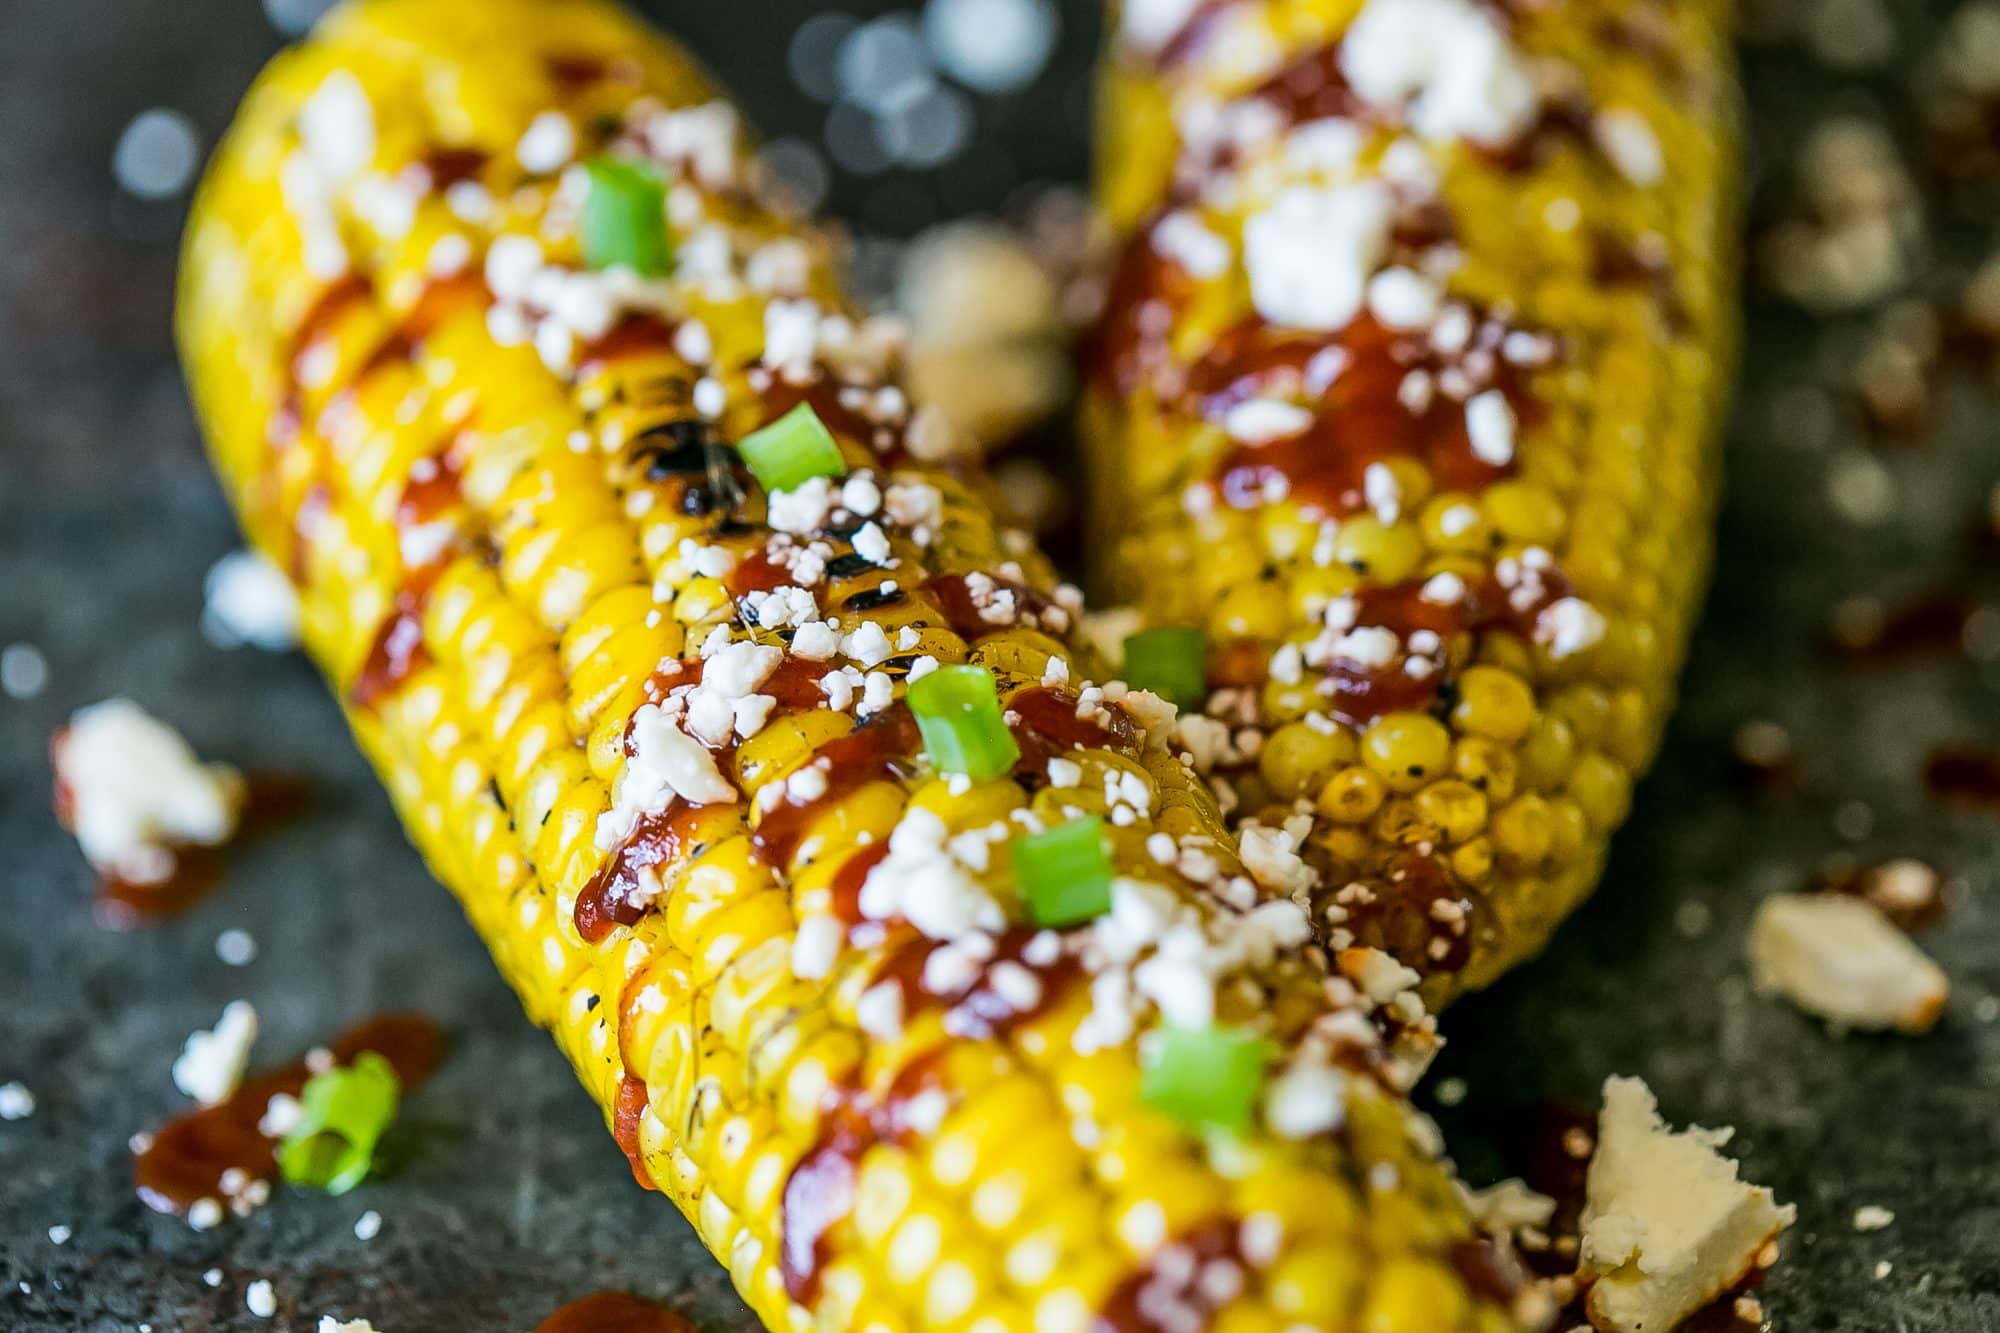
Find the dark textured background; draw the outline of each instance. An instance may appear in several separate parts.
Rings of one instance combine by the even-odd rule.
[[[197,633],[201,574],[236,538],[198,449],[167,335],[177,203],[142,204],[116,191],[107,165],[120,127],[149,105],[185,110],[210,142],[276,37],[251,0],[0,0],[0,640],[39,644],[53,673],[39,699],[0,702],[0,1080],[25,1079],[41,1102],[34,1119],[0,1125],[0,1327],[15,1329],[311,1328],[321,1312],[370,1317],[386,1331],[529,1328],[560,1301],[609,1285],[657,1296],[713,1330],[751,1323],[673,1209],[640,1193],[551,1044],[525,1024],[450,900],[427,879],[305,661],[213,649]],[[1451,1013],[1441,1072],[1466,1079],[1472,1095],[1443,1122],[1475,1180],[1500,1173],[1500,1111],[1550,1098],[1591,1105],[1606,1073],[1643,1074],[1673,1119],[1733,1124],[1747,1173],[1799,1205],[1801,1218],[1765,1295],[1777,1329],[1822,1333],[2000,1330],[2000,1050],[2000,944],[1994,851],[2000,820],[1933,806],[1916,778],[1925,750],[1948,738],[2000,739],[2000,679],[1959,656],[1864,673],[1832,667],[1819,644],[1831,605],[1856,591],[1895,596],[1961,573],[1970,518],[2000,476],[2000,423],[1990,391],[1954,377],[1930,442],[1881,457],[1895,483],[1891,517],[1873,528],[1842,522],[1825,498],[1833,442],[1779,392],[1820,381],[1854,340],[1855,320],[1818,322],[1753,292],[1743,403],[1733,432],[1717,579],[1661,766],[1641,789],[1603,890],[1541,961]],[[406,1108],[401,1172],[340,1199],[298,1194],[208,1235],[147,1212],[130,1192],[126,1138],[183,1106],[168,1073],[181,1039],[242,995],[264,1018],[260,1058],[277,1059],[382,1006],[421,1007],[454,1030],[452,1059]],[[124,691],[184,726],[204,755],[314,775],[311,815],[240,852],[223,891],[186,919],[149,933],[109,934],[92,923],[85,867],[49,815],[45,739],[73,707]],[[1801,884],[1823,856],[1844,846],[1866,857],[1913,853],[1944,861],[1967,882],[1948,923],[1925,936],[1956,987],[1943,1024],[1925,1040],[1842,1038],[1747,989],[1740,937],[1759,894]],[[1081,178],[1091,19],[1075,4],[1052,71],[1025,94],[979,103],[978,153],[937,175],[840,181],[831,209],[865,227],[908,232],[938,212],[998,208],[1018,181]],[[1801,132],[1832,109],[1862,110],[1907,131],[1906,58],[1865,76],[1835,76],[1783,43],[1747,53],[1757,213],[1767,212]],[[770,130],[811,136],[822,112],[786,80],[781,41],[808,4],[650,5],[731,81]],[[1794,791],[1757,796],[1729,777],[1729,736],[1749,717],[1777,718],[1800,742],[1807,780]],[[1948,260],[1976,261],[1991,215],[1934,210],[1933,237]],[[240,971],[215,960],[213,937],[231,924],[253,932],[260,954]],[[243,1289],[260,1276],[276,1284],[281,1316],[267,1324],[244,1314]],[[1850,1217],[1862,1203],[1893,1208],[1893,1227],[1857,1235]],[[1930,16],[1898,10],[1906,51],[1929,41]],[[356,1241],[351,1223],[371,1207],[386,1219],[379,1239]]]

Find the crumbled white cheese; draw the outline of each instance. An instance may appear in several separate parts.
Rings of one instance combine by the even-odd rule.
[[[265,1279],[258,1279],[247,1286],[245,1299],[246,1307],[253,1316],[260,1318],[271,1318],[276,1312],[277,1304],[272,1283]]]
[[[1676,1134],[1659,1117],[1653,1095],[1640,1080],[1614,1077],[1606,1081],[1596,1151],[1589,1166],[1582,1229],[1581,1263],[1595,1278],[1586,1303],[1592,1324],[1608,1333],[1662,1333],[1732,1286],[1751,1269],[1760,1250],[1796,1218],[1795,1208],[1777,1205],[1770,1191],[1739,1180],[1737,1164],[1717,1152],[1729,1134],[1695,1127]]]
[[[843,636],[841,642],[842,653],[864,668],[873,668],[894,655],[894,651],[885,632],[877,622],[867,621],[853,631]]]
[[[1482,1231],[1495,1236],[1509,1237],[1527,1228],[1544,1229],[1551,1223],[1557,1205],[1555,1200],[1530,1188],[1519,1178],[1509,1178],[1481,1190],[1460,1189],[1474,1224]]]
[[[1313,416],[1306,408],[1279,400],[1264,398],[1252,398],[1228,408],[1224,416],[1223,426],[1226,434],[1237,443],[1256,445],[1299,434],[1312,424]]]
[[[769,497],[767,522],[775,531],[804,536],[816,532],[825,525],[835,502],[835,493],[827,477],[815,476],[788,490],[771,493]]]
[[[558,110],[547,110],[540,113],[532,120],[516,146],[516,156],[521,166],[533,175],[548,175],[558,172],[571,161],[577,151],[578,139],[575,125],[567,115]]]
[[[1218,277],[1228,270],[1232,257],[1232,250],[1227,240],[1207,227],[1193,214],[1183,210],[1169,213],[1156,224],[1149,239],[1155,252],[1176,264],[1192,277],[1202,280]]]
[[[1517,426],[1516,414],[1505,395],[1497,389],[1489,389],[1475,395],[1467,401],[1465,409],[1467,430],[1473,454],[1482,461],[1496,467],[1508,466],[1514,460]]]
[[[1603,639],[1607,629],[1607,623],[1601,612],[1587,602],[1575,597],[1564,597],[1549,605],[1538,615],[1534,636],[1537,642],[1546,643],[1551,657],[1558,661],[1593,647]]]
[[[1620,173],[1636,185],[1649,186],[1657,184],[1664,178],[1665,168],[1663,152],[1658,138],[1642,114],[1630,108],[1611,108],[1598,111],[1592,123],[1593,136],[1601,149]]]
[[[794,656],[813,661],[825,661],[838,651],[839,637],[829,621],[813,621],[799,626],[789,646]]]
[[[1265,1120],[1271,1130],[1282,1138],[1303,1139],[1336,1130],[1345,1122],[1346,1077],[1335,1067],[1303,1056],[1271,1081],[1265,1091]]]
[[[1857,1232],[1870,1232],[1884,1229],[1893,1224],[1896,1215],[1893,1211],[1880,1205],[1864,1205],[1856,1209],[1851,1223]]]
[[[239,773],[228,765],[200,763],[185,739],[132,702],[118,697],[77,711],[58,743],[54,759],[57,776],[69,798],[69,821],[87,859],[98,869],[134,883],[159,883],[174,872],[174,845],[219,846],[235,832],[245,790]]]
[[[1892,1028],[1911,1033],[1928,1030],[1940,1016],[1950,987],[1943,971],[1867,900],[1840,894],[1779,893],[1761,902],[1752,924],[1748,946],[1754,980],[1759,989],[1781,993],[1807,1011],[1840,1026],[1873,1030]]]
[[[36,1109],[36,1099],[30,1090],[19,1081],[12,1081],[0,1086],[0,1121],[18,1121],[32,1117]]]
[[[272,651],[285,651],[297,646],[300,616],[297,592],[282,570],[259,552],[244,550],[225,555],[211,568],[205,580],[205,608],[201,623],[205,636],[219,647],[232,648],[246,643]]]
[[[237,1000],[226,1005],[216,1026],[211,1030],[197,1030],[190,1034],[172,1068],[173,1081],[182,1092],[206,1106],[225,1101],[239,1086],[258,1027],[257,1011],[247,1001]]]
[[[353,1231],[356,1238],[365,1241],[374,1239],[381,1231],[383,1220],[380,1213],[371,1209],[363,1212],[356,1220]]]
[[[1272,892],[1290,896],[1309,890],[1317,880],[1318,874],[1300,855],[1301,837],[1293,830],[1267,827],[1254,822],[1246,822],[1241,829],[1240,849],[1244,865],[1259,885]]]
[[[324,180],[341,185],[367,168],[373,159],[375,150],[375,129],[372,105],[359,79],[345,69],[332,71],[300,108],[296,124],[307,155]]]
[[[1269,321],[1281,326],[1327,331],[1343,328],[1361,308],[1369,278],[1387,251],[1393,218],[1393,201],[1387,187],[1373,180],[1330,187],[1295,185],[1280,191],[1268,207],[1250,217],[1244,228],[1244,259],[1255,309]]]
[[[871,869],[859,892],[860,911],[872,921],[904,919],[933,939],[953,940],[973,930],[997,933],[1008,924],[998,903],[952,852],[947,825],[936,814],[919,806],[908,809],[890,836],[888,854]]]
[[[851,539],[855,552],[874,565],[885,566],[892,563],[890,546],[886,535],[877,523],[869,522],[856,531]]]
[[[1390,108],[1406,106],[1410,123],[1421,135],[1434,140],[1467,139],[1491,146],[1507,144],[1529,127],[1540,108],[1532,73],[1493,12],[1468,0],[1369,0],[1348,30],[1340,51],[1340,70],[1359,97]]]
[[[831,973],[845,939],[845,928],[836,917],[815,914],[801,921],[794,939],[791,960],[793,973],[802,980],[822,980]]]
[[[661,813],[675,795],[697,806],[734,800],[737,790],[722,776],[712,752],[686,733],[658,705],[649,703],[637,709],[630,725],[631,754],[616,780],[613,807],[598,821],[595,844],[602,851],[611,851],[631,836],[641,818]]]
[[[302,1104],[297,1097],[280,1091],[270,1097],[258,1121],[259,1132],[269,1139],[281,1139],[288,1137],[304,1117]]]
[[[1367,290],[1367,301],[1370,312],[1384,327],[1394,330],[1409,330],[1427,326],[1437,316],[1442,294],[1435,281],[1408,268],[1392,267],[1378,272],[1370,279]]]
[[[341,1321],[332,1315],[321,1316],[316,1333],[379,1333],[367,1319],[359,1319],[348,1321]]]

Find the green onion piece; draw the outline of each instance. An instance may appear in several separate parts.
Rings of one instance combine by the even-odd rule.
[[[1157,628],[1139,631],[1125,638],[1123,678],[1133,688],[1151,691],[1183,708],[1199,707],[1206,698],[1206,638],[1201,630],[1182,628]]]
[[[1104,914],[1110,908],[1113,868],[1101,818],[1091,815],[1040,832],[1016,836],[1012,841],[1012,859],[1018,884],[1032,922],[1038,926],[1060,927],[1076,924]]]
[[[338,1196],[352,1189],[370,1174],[377,1143],[397,1112],[400,1083],[391,1063],[375,1052],[362,1052],[351,1065],[330,1069],[313,1076],[302,1089],[300,1121],[282,1142],[278,1154],[281,1173],[286,1182],[317,1188]]]
[[[801,403],[783,416],[746,437],[738,445],[743,459],[768,494],[789,491],[815,476],[836,477],[846,472],[846,465],[835,439],[809,403]]]
[[[1254,1034],[1223,1027],[1195,1029],[1163,1025],[1148,1043],[1142,1078],[1142,1100],[1195,1132],[1212,1129],[1240,1133],[1249,1126],[1263,1082],[1266,1054],[1263,1040]]]
[[[928,761],[939,771],[984,780],[1007,774],[1020,756],[1019,748],[1002,715],[994,679],[988,669],[968,664],[941,667],[910,683],[905,697],[921,732]]]
[[[601,156],[585,164],[589,184],[580,220],[580,243],[585,264],[595,271],[621,265],[649,278],[667,274],[673,250],[665,216],[665,184],[647,165]]]

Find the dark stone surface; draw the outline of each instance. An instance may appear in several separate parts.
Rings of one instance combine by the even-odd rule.
[[[0,1325],[10,1329],[310,1329],[321,1313],[371,1317],[389,1333],[528,1327],[563,1300],[610,1285],[658,1296],[716,1331],[752,1325],[672,1208],[640,1193],[550,1042],[527,1026],[449,898],[430,884],[305,662],[210,648],[196,631],[201,573],[235,538],[199,451],[167,340],[176,205],[140,205],[115,193],[106,165],[119,128],[148,105],[185,109],[211,138],[275,38],[250,1],[7,0],[0,17],[0,536],[0,642],[31,640],[47,654],[53,678],[39,699],[1,702],[0,1080],[25,1079],[41,1103],[34,1119],[0,1125]],[[1645,1075],[1672,1119],[1734,1124],[1747,1173],[1800,1206],[1801,1219],[1766,1297],[1777,1328],[1828,1333],[2000,1330],[2000,1024],[1986,1019],[2000,975],[1993,818],[1939,809],[1916,781],[1923,753],[1940,740],[2000,737],[2000,681],[1960,657],[1862,673],[1830,667],[1819,644],[1831,605],[1856,591],[1896,595],[1959,575],[1970,519],[2000,475],[1992,394],[1954,379],[1932,441],[1882,457],[1896,482],[1894,515],[1878,528],[1848,526],[1825,499],[1831,446],[1776,395],[1817,379],[1860,322],[1823,322],[1754,296],[1743,402],[1733,435],[1718,577],[1665,754],[1618,843],[1606,887],[1539,962],[1451,1013],[1441,1073],[1467,1079],[1472,1096],[1442,1119],[1472,1178],[1492,1178],[1503,1111],[1547,1099],[1589,1104],[1609,1072]],[[168,1076],[180,1040],[239,995],[256,1002],[271,1060],[383,1006],[416,1006],[451,1026],[454,1055],[406,1109],[403,1169],[342,1199],[289,1194],[251,1219],[204,1235],[147,1212],[129,1192],[127,1138],[183,1105]],[[46,736],[73,707],[123,691],[183,725],[204,754],[312,775],[316,794],[306,819],[242,850],[221,893],[186,919],[149,933],[111,934],[92,924],[85,867],[48,815]],[[1747,988],[1740,936],[1760,894],[1801,883],[1827,853],[1941,859],[1967,884],[1947,923],[1924,936],[1956,987],[1941,1029],[1923,1040],[1839,1038]],[[1763,212],[1804,128],[1834,108],[1880,108],[1905,128],[1904,64],[1867,78],[1834,79],[1789,47],[1752,52],[1749,69]],[[777,36],[811,6],[766,4],[746,23],[725,7],[674,6],[677,24],[771,127],[809,133],[817,113],[784,79]],[[1015,156],[1009,179],[1081,175],[1087,20],[1074,18],[1055,72],[1030,95],[981,108],[983,132]],[[869,225],[918,223],[927,209],[995,206],[1007,189],[989,159],[927,182],[842,183],[833,206]],[[1801,745],[1807,778],[1796,791],[1758,796],[1730,779],[1729,736],[1748,717],[1780,720]],[[1934,213],[1939,249],[1963,264],[1979,257],[1980,218]],[[260,951],[242,970],[218,962],[212,940],[230,925],[251,930]],[[275,1283],[281,1317],[267,1324],[244,1313],[243,1290],[259,1277]],[[1857,1235],[1850,1217],[1864,1203],[1895,1210],[1890,1229]],[[371,1207],[386,1219],[377,1240],[356,1241],[351,1224]],[[1912,53],[1928,28],[1899,10]],[[1691,937],[1690,903],[1706,907],[1709,925]]]

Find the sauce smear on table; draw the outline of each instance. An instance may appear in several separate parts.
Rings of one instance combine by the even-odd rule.
[[[536,1333],[693,1333],[693,1325],[683,1317],[639,1297],[624,1292],[600,1292],[564,1305],[537,1326]]]
[[[240,1197],[251,1182],[274,1180],[277,1176],[276,1141],[258,1128],[272,1097],[281,1093],[297,1097],[315,1070],[303,1059],[243,1083],[229,1099],[182,1115],[145,1138],[135,1158],[134,1181],[141,1200],[158,1212],[184,1215],[205,1199],[221,1204],[226,1198]],[[444,1033],[434,1021],[419,1014],[387,1013],[368,1019],[327,1044],[334,1065],[349,1065],[363,1052],[376,1052],[391,1063],[405,1092],[429,1076],[439,1064],[444,1050]]]

